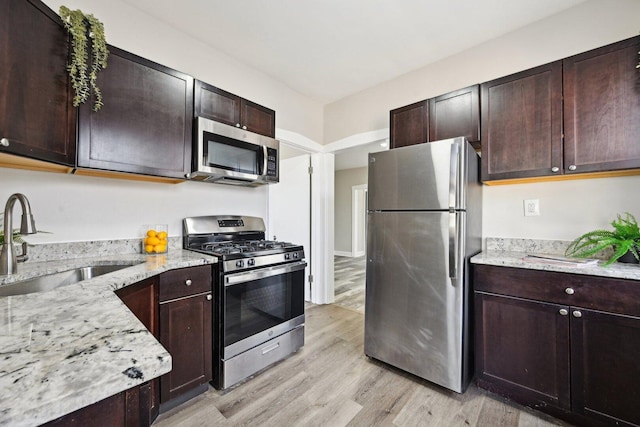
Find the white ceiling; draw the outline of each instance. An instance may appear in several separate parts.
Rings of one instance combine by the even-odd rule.
[[[130,5],[238,60],[269,75],[295,90],[324,104],[332,102],[472,47],[578,4],[586,0],[281,0],[122,0]],[[336,170],[366,166],[368,152],[383,149],[377,143],[336,152]],[[295,154],[282,151],[285,157]]]
[[[291,0],[123,0],[124,2],[225,53],[241,62],[264,72],[300,93],[326,104],[439,60],[581,3],[586,0]]]

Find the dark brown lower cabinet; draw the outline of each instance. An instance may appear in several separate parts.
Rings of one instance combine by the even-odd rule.
[[[581,426],[640,426],[640,303],[640,285],[637,281],[504,267],[476,265],[474,269],[477,383],[480,387],[525,405]]]
[[[211,293],[212,267],[208,265],[173,270],[160,275],[159,283],[160,307],[160,342],[168,350],[172,357],[172,370],[160,378],[160,400],[163,407],[167,402],[174,401],[165,406],[169,407],[187,393],[208,384],[212,379],[212,297]]]
[[[126,427],[130,427],[149,426],[151,423],[148,404],[149,400],[150,384],[146,383],[141,385],[117,394],[91,405],[44,424],[47,427],[67,426]]]
[[[160,309],[161,342],[167,349],[172,356],[173,366],[172,371],[161,377],[161,402],[165,403],[200,385],[207,384],[212,378],[212,341],[211,337],[212,325],[212,308],[211,293],[203,295],[198,295],[161,304]]]
[[[619,315],[572,307],[571,329],[572,375],[572,396],[573,410],[581,414],[613,425],[634,426],[640,425],[640,317]]]
[[[153,335],[157,339],[159,339],[158,306],[158,277],[153,277],[117,290],[116,294]],[[150,381],[148,396],[149,419],[153,422],[159,414],[160,396],[159,378]]]
[[[561,306],[516,298],[478,293],[475,302],[478,321],[483,322],[478,328],[479,350],[476,355],[478,365],[482,368],[478,377],[478,384],[482,387],[518,401],[534,401],[566,409],[570,409],[569,344],[569,318],[558,314]]]

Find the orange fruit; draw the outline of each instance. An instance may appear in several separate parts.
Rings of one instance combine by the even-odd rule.
[[[165,231],[161,231],[157,233],[156,237],[157,237],[161,240],[166,240],[168,236],[167,232]]]
[[[146,235],[149,237],[155,237],[157,236],[157,232],[155,230],[151,229],[147,231]]]
[[[154,246],[154,252],[159,253],[165,252],[166,250],[166,245],[162,244],[159,244]]]
[[[152,253],[154,250],[154,246],[152,245],[145,245],[145,252],[148,253]]]
[[[161,240],[154,236],[155,237],[148,237],[146,240],[145,244],[154,246],[159,244]]]

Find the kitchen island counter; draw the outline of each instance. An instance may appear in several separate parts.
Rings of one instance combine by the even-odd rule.
[[[20,264],[17,274],[0,278],[0,286],[19,280],[90,265],[127,264],[132,266],[108,274],[49,291],[0,298],[0,425],[29,426],[42,424],[163,375],[171,370],[171,356],[116,295],[114,291],[169,270],[215,263],[215,258],[175,248],[164,255],[147,256],[136,254],[106,255],[90,258],[78,258]]]

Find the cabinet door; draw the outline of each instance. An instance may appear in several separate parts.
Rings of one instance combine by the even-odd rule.
[[[212,310],[211,293],[171,301],[160,305],[160,340],[172,357],[172,371],[161,377],[161,402],[164,403],[193,388],[211,381],[212,377]]]
[[[482,84],[481,89],[481,121],[482,181],[492,180],[545,176],[562,173],[562,61],[549,64]]]
[[[75,165],[75,133],[76,111],[72,104],[73,96],[66,70],[67,56],[67,35],[58,16],[40,1],[12,0],[0,0],[0,138],[8,139],[9,146],[0,146],[0,151],[71,166]]]
[[[195,117],[203,117],[233,126],[240,126],[241,97],[240,97],[208,84],[201,81],[195,81]]]
[[[190,170],[191,158],[193,109],[193,78],[179,72],[110,46],[110,54],[107,68],[100,72],[97,83],[103,94],[104,106],[97,112],[92,111],[92,99],[80,107],[78,151],[78,166],[88,168],[175,178],[183,178]]]
[[[479,85],[475,85],[470,87],[462,89],[443,95],[433,98],[429,100],[429,140],[433,141],[463,136],[467,138],[470,143],[479,142],[480,138],[480,132],[479,111],[480,107],[479,98]],[[480,144],[473,144],[478,147]]]
[[[566,313],[568,307],[564,306],[475,292],[476,322],[476,372],[479,386],[507,397],[526,405],[536,405],[543,404],[565,409],[570,409],[569,350],[569,319]]]
[[[122,392],[80,409],[44,424],[45,427],[57,427],[110,426],[136,426],[141,427],[151,425],[148,410],[146,403],[148,400],[149,382]]]
[[[640,387],[640,317],[611,314],[579,308],[572,308],[571,333],[572,403],[574,411],[598,420],[617,425],[640,426]]]
[[[158,286],[157,277],[153,277],[134,284],[117,290],[116,294],[132,312],[154,336],[159,339],[158,304]],[[155,420],[159,413],[160,397],[159,379],[153,379],[149,384],[147,393],[140,396],[140,399],[148,399],[148,415],[151,421]],[[139,402],[145,404],[147,402]]]
[[[399,108],[390,111],[390,148],[395,148],[427,142],[429,134],[429,120],[428,101],[420,101],[420,102]]]
[[[241,103],[241,124],[243,128],[256,133],[271,137],[275,137],[275,111],[247,100],[243,99]]]
[[[640,46],[640,37],[636,37],[565,59],[563,63],[564,71],[565,173],[574,173],[635,168],[640,168],[640,76],[636,68]]]

